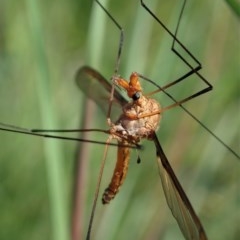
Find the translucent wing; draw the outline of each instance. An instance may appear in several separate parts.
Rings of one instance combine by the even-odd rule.
[[[87,66],[85,66],[80,68],[77,72],[76,78],[76,82],[78,86],[86,96],[93,100],[104,112],[106,114],[107,114],[108,108],[108,103],[112,86],[102,75],[95,70]],[[118,116],[120,115],[118,110],[116,109],[120,109],[119,106],[121,106],[125,105],[128,101],[115,89],[114,94],[113,106],[113,110],[111,113],[112,116]]]
[[[186,240],[206,240],[207,238],[202,225],[195,212],[183,189],[173,171],[163,151],[159,141],[155,133],[153,140],[155,144],[157,151],[157,158],[161,180],[165,195],[168,205],[171,210],[173,215],[176,219],[181,230]]]

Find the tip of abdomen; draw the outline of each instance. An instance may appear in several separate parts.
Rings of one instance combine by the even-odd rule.
[[[103,194],[102,198],[102,202],[103,204],[107,204],[113,199],[114,199],[115,196],[117,192],[112,191],[110,188],[106,188]]]

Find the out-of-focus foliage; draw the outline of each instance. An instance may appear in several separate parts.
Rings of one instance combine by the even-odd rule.
[[[119,31],[96,4],[86,0],[21,1],[3,0],[0,4],[0,121],[14,125],[30,128],[53,128],[58,129],[77,128],[83,119],[86,101],[74,82],[75,73],[80,66],[88,64],[100,71],[108,80],[113,74],[119,39]],[[77,143],[64,141],[45,139],[0,131],[0,239],[16,240],[33,239],[70,239],[69,228],[72,203],[72,190],[75,168],[74,160]],[[240,173],[239,160],[194,121],[179,109],[175,108],[164,114],[158,135],[168,158],[200,218],[210,239],[238,239],[240,215],[239,179]],[[181,24],[178,37],[201,62],[203,67],[201,73],[215,86],[213,91],[184,105],[234,150],[239,150],[239,22],[225,1],[188,1]],[[144,151],[140,153],[142,164],[136,164],[137,154],[133,151],[127,179],[114,201],[108,206],[102,206],[99,198],[93,228],[93,239],[182,239],[182,235],[165,201],[157,169],[153,143],[144,143]],[[139,1],[101,1],[125,30],[125,39],[119,73],[126,79],[133,70],[139,72],[162,85],[183,75],[188,69],[170,50],[172,40],[166,33],[140,6]],[[86,159],[84,187],[83,238],[86,234],[99,168],[104,147],[100,145],[90,145],[90,156]],[[174,31],[181,5],[179,1],[146,1],[155,13]],[[170,92],[177,97],[189,94],[202,87],[197,77],[192,77],[189,81],[176,87]],[[111,176],[116,154],[116,147],[109,150],[104,177],[100,192],[106,187]],[[107,129],[105,116],[96,108],[89,126]],[[89,138],[105,141],[107,137],[93,133]],[[165,106],[166,98],[159,94],[155,97]],[[154,88],[143,82],[145,92],[150,91]]]

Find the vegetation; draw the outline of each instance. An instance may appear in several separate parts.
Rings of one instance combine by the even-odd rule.
[[[105,117],[98,108],[92,105],[92,118],[83,119],[86,112],[86,100],[75,84],[74,77],[78,68],[83,65],[89,65],[95,68],[108,79],[113,75],[118,46],[119,31],[96,4],[86,0],[54,1],[15,1],[9,0],[0,2],[0,106],[1,114],[0,121],[14,125],[29,128],[67,129],[82,126],[86,120],[91,127],[107,128]],[[74,162],[77,143],[73,142],[45,139],[0,131],[1,150],[0,155],[0,239],[16,240],[33,239],[70,240],[70,218],[72,206],[72,191],[76,166]],[[239,204],[239,160],[198,124],[177,107],[164,114],[158,135],[167,156],[201,220],[210,239],[238,239],[240,215]],[[228,145],[237,152],[239,145],[239,23],[237,17],[230,8],[226,1],[205,1],[188,1],[179,32],[179,38],[201,62],[203,67],[201,73],[214,85],[214,90],[184,105]],[[181,239],[182,235],[165,201],[155,159],[155,151],[152,143],[144,142],[144,151],[140,152],[142,163],[137,165],[137,153],[133,151],[127,179],[114,201],[108,206],[102,206],[99,198],[93,228],[93,239]],[[139,72],[162,85],[183,75],[188,69],[170,50],[172,40],[166,33],[140,6],[139,1],[106,1],[101,1],[125,30],[125,39],[119,74],[127,78],[133,70]],[[85,237],[104,146],[84,144],[89,150],[89,156],[84,156],[83,195],[82,230]],[[179,1],[147,1],[157,15],[166,22],[170,29],[174,30],[180,9]],[[197,77],[193,77],[189,80],[169,91],[178,98],[202,87]],[[111,177],[117,149],[113,147],[109,151],[104,177],[100,192],[102,193]],[[106,141],[107,135],[89,134],[88,138]],[[167,100],[161,93],[156,96],[163,106]],[[153,86],[143,82],[145,92],[153,90]]]

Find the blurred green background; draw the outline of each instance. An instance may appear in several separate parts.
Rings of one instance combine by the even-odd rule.
[[[54,1],[27,1],[2,0],[0,4],[0,122],[28,128],[53,128],[57,129],[78,128],[79,124],[83,125],[87,101],[74,82],[75,73],[80,66],[87,64],[97,69],[109,80],[113,73],[118,48],[119,32],[98,6],[90,1],[62,0]],[[0,131],[0,239],[41,239],[70,240],[70,219],[73,202],[72,193],[76,165],[74,160],[78,143],[57,140],[45,139]],[[193,120],[180,109],[175,108],[164,114],[158,135],[167,156],[204,226],[209,239],[238,239],[240,234],[239,225],[240,219],[239,160]],[[205,1],[188,1],[180,27],[179,38],[202,63],[203,67],[202,74],[215,86],[213,91],[189,102],[184,105],[217,135],[239,154],[239,65],[240,59],[239,34],[239,19],[225,1]],[[127,179],[116,198],[109,206],[102,206],[99,198],[93,226],[92,239],[183,239],[177,224],[166,204],[158,174],[153,143],[144,143],[145,150],[141,154],[142,164],[136,165],[137,153],[133,151]],[[149,15],[140,6],[138,1],[105,1],[103,3],[125,30],[125,42],[119,72],[126,79],[133,70],[141,73],[162,85],[182,75],[188,70],[180,60],[170,51],[171,39]],[[82,147],[91,153],[84,156],[82,181],[81,240],[85,237],[104,146],[86,144]],[[179,1],[146,1],[154,11],[173,31],[181,7]],[[178,99],[202,87],[197,78],[193,77],[191,81],[179,85],[170,91]],[[112,147],[109,152],[100,193],[105,189],[110,179],[115,160],[116,148]],[[105,117],[98,108],[92,105],[91,121],[87,116],[89,127],[107,128]],[[87,138],[105,141],[108,136],[92,133]],[[164,107],[169,101],[160,93],[157,97]],[[143,83],[146,92],[154,89],[149,84]]]

